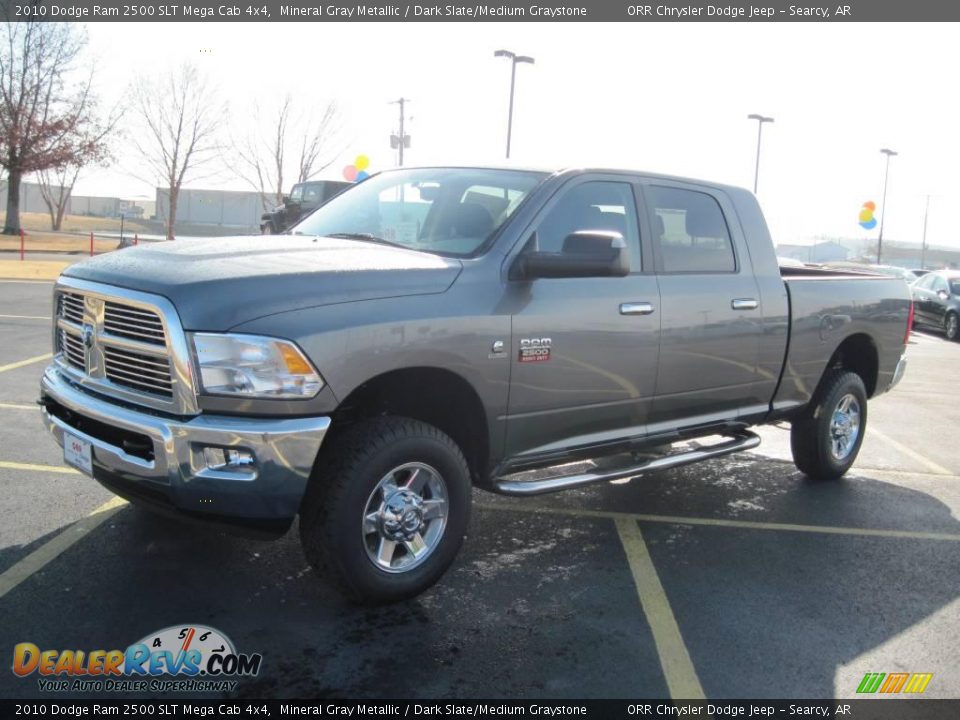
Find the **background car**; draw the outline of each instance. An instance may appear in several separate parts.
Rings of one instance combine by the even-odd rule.
[[[928,326],[945,332],[947,339],[956,340],[960,335],[960,271],[942,270],[928,273],[912,284],[911,291],[915,305],[915,324]]]
[[[284,197],[284,204],[267,213],[263,214],[261,218],[261,234],[275,234],[283,232],[298,222],[308,214],[351,185],[353,183],[341,181],[311,181],[295,184],[292,189],[290,195]]]

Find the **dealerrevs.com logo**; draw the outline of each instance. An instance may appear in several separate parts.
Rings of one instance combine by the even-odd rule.
[[[200,625],[182,625],[169,627],[147,636],[123,650],[41,650],[35,643],[23,642],[14,646],[12,671],[24,679],[36,675],[40,691],[98,692],[233,691],[238,683],[237,678],[256,676],[260,670],[263,655],[238,653],[230,639],[218,630]]]

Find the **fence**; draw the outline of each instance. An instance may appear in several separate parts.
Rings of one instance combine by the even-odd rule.
[[[38,233],[21,229],[18,236],[0,236],[0,251],[15,252],[21,261],[28,259],[28,255],[41,254],[85,255],[89,257],[140,244],[139,233],[120,238],[112,235],[97,235],[93,232],[73,235],[59,234],[53,236],[47,233]]]

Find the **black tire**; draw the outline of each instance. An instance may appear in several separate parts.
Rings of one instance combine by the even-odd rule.
[[[831,370],[824,376],[810,403],[801,415],[792,420],[791,431],[791,447],[794,463],[799,470],[812,479],[821,480],[835,480],[844,475],[855,461],[863,440],[867,423],[867,401],[866,392],[862,379],[855,373],[844,370]],[[858,406],[859,419],[856,437],[840,456],[835,452],[833,430],[834,414],[847,396],[851,396]]]
[[[268,223],[261,225],[260,229],[262,235],[268,235],[275,234],[272,225]]]
[[[952,341],[956,341],[960,335],[960,317],[953,311],[947,313],[944,323],[944,328],[946,339]]]
[[[333,438],[319,459],[302,505],[300,515],[300,540],[308,561],[350,599],[365,604],[394,602],[417,595],[436,583],[452,563],[460,548],[469,523],[472,487],[468,467],[463,455],[452,439],[435,427],[420,421],[399,417],[381,417],[359,423]],[[435,544],[422,562],[409,570],[389,572],[376,565],[367,550],[368,542],[376,542],[379,536],[364,534],[364,517],[381,481],[395,469],[411,463],[422,463],[436,470],[445,486],[447,515]],[[401,557],[409,551],[400,548]]]

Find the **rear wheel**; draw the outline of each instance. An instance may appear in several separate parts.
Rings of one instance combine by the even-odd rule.
[[[944,325],[946,338],[952,341],[957,340],[960,335],[960,320],[955,312],[949,312],[946,316]]]
[[[862,379],[855,373],[844,370],[832,370],[824,377],[811,402],[801,415],[791,422],[791,447],[794,463],[801,472],[814,479],[827,480],[837,479],[846,473],[856,459],[864,437],[867,419],[867,403],[866,392]]]
[[[470,514],[471,484],[466,462],[455,442],[432,425],[406,418],[383,417],[360,423],[335,439],[319,462],[301,509],[300,540],[309,562],[323,572],[350,598],[367,604],[401,600],[420,593],[435,583],[452,563],[462,543]]]

